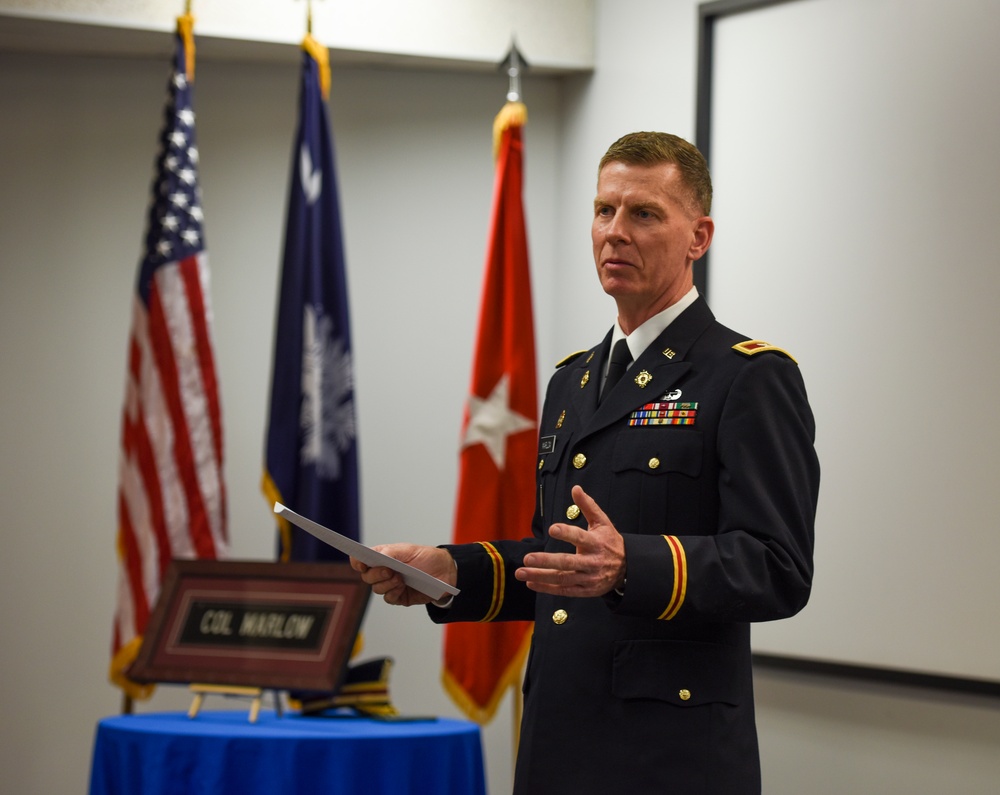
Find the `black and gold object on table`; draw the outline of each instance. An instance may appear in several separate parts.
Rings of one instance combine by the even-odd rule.
[[[319,716],[330,710],[349,709],[362,716],[384,718],[395,718],[400,714],[392,704],[389,693],[389,676],[393,663],[392,658],[383,657],[349,666],[342,685],[335,693],[305,692],[290,692],[289,697],[300,705],[300,710],[303,716]]]

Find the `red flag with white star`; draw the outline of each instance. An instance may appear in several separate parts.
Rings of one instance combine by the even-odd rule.
[[[469,398],[464,420],[458,492],[453,537],[455,543],[522,538],[529,535],[534,503],[537,413],[537,391],[530,275],[522,200],[523,158],[522,128],[527,118],[524,104],[510,101],[496,119],[496,173],[484,284]],[[518,683],[530,639],[531,622],[501,622],[493,623],[452,623],[445,626],[443,683],[451,697],[470,718],[482,724],[490,720],[507,688]]]

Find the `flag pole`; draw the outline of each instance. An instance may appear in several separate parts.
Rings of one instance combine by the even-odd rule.
[[[264,470],[260,483],[269,508],[278,501],[357,541],[361,534],[354,378],[342,226],[329,113],[326,102],[329,95],[330,77],[328,49],[307,32],[303,38],[298,117],[293,147],[273,348],[270,405],[267,417]],[[343,560],[344,556],[278,517],[279,558],[284,561]],[[305,24],[311,28],[311,3]]]
[[[535,508],[538,399],[529,265],[523,207],[523,154],[522,129],[528,117],[524,102],[508,100],[496,115],[493,125],[495,176],[478,326],[467,402],[463,415],[453,536],[454,544],[473,544],[484,537],[503,542],[522,538]],[[497,620],[504,608],[504,566],[493,570],[499,586],[489,612],[480,622],[449,622],[445,627],[442,684],[456,705],[471,719],[481,724],[489,723],[510,687],[519,687],[531,633],[531,621],[515,609],[517,620]],[[485,406],[495,405],[503,402],[504,424],[499,452],[481,437]],[[481,542],[490,555],[502,556],[492,542]],[[524,66],[520,54],[512,67],[517,78]],[[520,85],[514,82],[513,95],[520,97]]]
[[[306,17],[306,31],[307,35],[312,35],[312,23],[313,19],[312,8],[312,0],[306,0],[306,6],[307,10]]]
[[[510,102],[518,102],[522,100],[521,94],[520,77],[521,71],[528,69],[529,65],[517,47],[516,39],[512,37],[511,46],[507,54],[497,68],[506,72],[509,78],[509,87],[506,99]]]
[[[513,710],[512,714],[513,734],[513,740],[512,744],[513,754],[513,759],[516,761],[517,752],[519,747],[520,733],[520,728],[523,711],[523,695],[521,687],[521,676],[519,676],[512,686]]]
[[[176,19],[175,45],[142,249],[133,295],[122,418],[116,541],[119,570],[118,598],[114,616],[109,679],[123,691],[122,711],[128,715],[136,701],[150,698],[156,685],[131,681],[127,673],[137,656],[170,559],[219,559],[228,551],[226,491],[223,467],[223,423],[213,341],[207,253],[205,246],[192,91],[195,55],[193,17],[188,13]],[[167,510],[171,503],[184,509]]]
[[[512,37],[510,49],[498,68],[506,71],[509,79],[508,88],[506,99],[508,103],[522,103],[522,98],[520,77],[522,68],[527,68],[528,64],[518,49],[516,43],[516,37]],[[515,767],[520,738],[520,729],[523,712],[523,694],[522,690],[523,672],[523,666],[512,684],[512,761]],[[494,139],[494,150],[499,146],[499,136],[495,134]]]

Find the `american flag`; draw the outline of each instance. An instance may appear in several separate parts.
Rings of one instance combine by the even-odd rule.
[[[113,632],[111,680],[131,696],[142,697],[150,692],[127,679],[127,668],[135,658],[165,572],[172,558],[215,558],[225,556],[227,541],[221,414],[211,335],[211,314],[192,96],[193,58],[192,18],[179,17],[175,62],[170,79],[144,247],[135,287],[123,413],[118,498],[118,536],[119,582]]]

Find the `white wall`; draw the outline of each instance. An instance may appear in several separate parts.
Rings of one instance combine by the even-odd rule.
[[[709,279],[712,307],[735,327],[788,346],[801,362],[818,428],[817,448],[823,465],[819,530],[822,562],[807,611],[795,619],[759,626],[754,646],[773,653],[1000,681],[1000,633],[982,633],[996,618],[1000,589],[994,565],[1000,554],[996,521],[1000,508],[1000,424],[995,420],[1000,368],[982,366],[997,361],[999,271],[993,266],[1000,246],[997,139],[1000,105],[995,99],[1000,68],[995,32],[1000,26],[1000,5],[968,0],[910,2],[905,36],[895,43],[889,60],[877,45],[896,36],[901,21],[884,0],[814,0],[782,4],[722,19],[716,26],[712,167],[717,196],[713,214],[721,234],[713,245]],[[938,415],[927,402],[941,398],[960,410]],[[942,577],[949,583],[927,601],[928,585]],[[843,589],[841,573],[850,573],[851,588]],[[926,627],[934,626],[935,643],[927,643]],[[847,624],[844,614],[865,617]]]
[[[0,476],[0,499],[8,509],[0,576],[0,653],[4,791],[21,793],[71,793],[85,790],[94,722],[119,708],[118,694],[105,680],[113,603],[116,466],[129,301],[141,237],[167,69],[164,59],[69,58],[0,54]],[[340,68],[334,72],[333,107],[355,325],[364,510],[367,541],[404,537],[432,543],[450,535],[459,419],[467,385],[491,188],[490,125],[507,87],[500,75]],[[594,77],[528,78],[527,207],[534,280],[540,373],[563,354],[592,343],[609,326],[614,310],[593,276],[588,230],[597,159],[613,138],[635,128],[659,128],[694,136],[696,0],[597,0]],[[271,351],[271,330],[297,84],[297,59],[265,65],[200,62],[196,102],[224,415],[234,554],[265,559],[271,555],[271,523],[257,488]],[[993,792],[999,777],[1000,706],[994,701],[760,671],[758,708],[766,793],[904,792],[922,795]],[[366,622],[367,655],[394,655],[393,698],[405,711],[457,715],[439,687],[440,632],[421,615],[372,602]],[[507,708],[484,732],[493,795],[510,790],[510,722]],[[189,699],[175,689],[163,688],[143,710],[185,708]],[[423,350],[444,341],[450,363],[428,376]],[[415,406],[405,415],[394,409],[403,393]],[[17,508],[33,504],[31,519]]]
[[[559,256],[556,276],[559,286],[559,305],[554,330],[555,344],[567,354],[597,342],[615,319],[614,302],[601,291],[594,268],[590,232],[597,162],[611,143],[625,133],[640,130],[665,130],[693,140],[695,96],[696,3],[692,0],[628,0],[624,2],[598,2],[595,23],[595,72],[591,75],[565,78],[562,157],[563,166],[560,173]]]
[[[393,61],[429,60],[491,70],[506,54],[513,36],[534,67],[558,71],[591,68],[593,51],[592,20],[593,0],[492,0],[483,3],[464,0],[381,0],[377,2],[319,1],[312,3],[312,29],[315,36],[332,50],[334,60]],[[74,51],[100,52],[93,45],[110,48],[115,54],[145,52],[164,46],[149,32],[173,32],[176,16],[186,8],[183,0],[0,0],[0,17],[8,17],[0,28],[0,46],[15,49],[51,49],[53,43]],[[189,0],[202,44],[214,53],[252,53],[255,58],[267,58],[283,49],[274,45],[297,45],[305,32],[307,12],[304,0]]]
[[[947,793],[966,795],[994,795],[1000,776],[1000,706],[997,701],[963,694],[888,686],[764,669],[755,672],[758,732],[760,737],[764,792],[770,795],[940,795]]]
[[[116,566],[114,553],[116,468],[129,310],[168,69],[162,60],[89,59],[0,54],[0,275],[0,439],[0,496],[8,517],[0,574],[2,712],[7,718],[0,753],[5,792],[78,793],[86,784],[94,723],[119,708],[119,696],[106,680]],[[507,92],[505,76],[339,69],[333,75],[332,99],[354,326],[365,539],[372,542],[401,538],[437,544],[450,539],[460,421],[468,384],[493,182],[492,121]],[[272,559],[273,521],[258,488],[271,361],[272,327],[298,80],[298,57],[283,66],[199,61],[196,104],[224,421],[233,558]],[[373,601],[366,620],[366,656],[393,655],[392,695],[402,711],[458,716],[439,685],[441,635],[421,611],[404,611]],[[525,194],[538,306],[551,305],[558,87],[551,79],[528,79],[523,87],[529,107]],[[511,732],[509,710],[486,729],[493,791],[509,789]],[[139,710],[175,708],[190,701],[178,688],[164,688]],[[544,322],[537,333],[540,362],[554,359]]]

